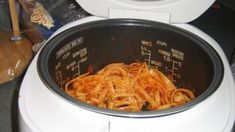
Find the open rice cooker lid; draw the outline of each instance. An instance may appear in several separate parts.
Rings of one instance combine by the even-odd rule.
[[[215,0],[94,0],[76,0],[81,7],[89,13],[96,16],[110,18],[130,18],[143,19],[152,20],[160,22],[171,23],[186,23],[192,21],[197,18],[206,11]]]

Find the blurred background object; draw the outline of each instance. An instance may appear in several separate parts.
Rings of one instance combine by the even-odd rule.
[[[233,9],[234,11],[235,9],[235,0],[216,0],[223,4],[229,8]]]
[[[5,83],[9,81],[11,81],[23,74],[27,68],[29,63],[30,63],[32,56],[32,47],[30,41],[25,38],[23,38],[20,40],[10,40],[10,39],[13,35],[12,33],[8,32],[0,32],[0,76],[0,84]]]
[[[10,17],[8,16],[10,16],[9,13],[9,8],[8,1],[6,0],[0,0],[0,30],[3,31],[11,31]]]
[[[9,0],[9,5],[10,19],[11,31],[0,31],[0,80],[0,84],[10,81],[20,76],[26,69],[32,58],[32,46],[30,41],[21,34],[20,29],[18,17],[15,0]],[[4,17],[6,18],[5,14]]]
[[[90,15],[82,9],[77,3],[76,1],[72,0],[19,0],[19,2],[23,9],[22,10],[21,17],[25,35],[32,41],[33,45],[33,51],[36,53],[43,45],[48,38],[58,29],[62,26],[68,23],[81,18]]]
[[[80,7],[75,0],[18,0],[14,5],[15,15],[11,19],[11,13],[9,3],[13,0],[0,0],[0,63],[3,65],[0,65],[0,84],[12,80],[20,75],[28,65],[29,61],[35,52],[36,52],[40,49],[48,38],[58,29],[64,25],[68,23],[89,15],[89,14]],[[10,21],[15,18],[18,20]],[[20,38],[18,35],[15,34],[20,34]],[[12,26],[16,24],[18,26]],[[27,43],[29,44],[22,44]],[[18,30],[21,29],[21,31]]]

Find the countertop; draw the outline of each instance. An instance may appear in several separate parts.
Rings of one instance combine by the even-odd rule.
[[[204,14],[197,19],[190,23],[195,26],[202,30],[216,40],[220,45],[224,51],[229,61],[230,61],[233,51],[234,53],[235,47],[235,10],[232,9],[218,3],[216,3],[208,9]],[[9,82],[2,84],[0,84],[0,132],[17,132],[18,130],[18,122],[17,114],[18,116],[17,108],[17,104],[18,94],[20,87],[21,82],[23,77],[24,77],[24,73],[21,76]]]

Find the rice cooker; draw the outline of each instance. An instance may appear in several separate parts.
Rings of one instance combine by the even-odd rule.
[[[235,86],[229,64],[223,51],[214,39],[195,27],[186,23],[195,19],[205,12],[215,0],[114,0],[99,0],[98,2],[91,0],[77,0],[81,7],[92,15],[70,23],[57,30],[48,40],[32,61],[25,75],[20,89],[18,101],[19,105],[19,126],[21,132],[75,132],[79,131],[90,132],[128,132],[133,131],[138,132],[149,131],[147,132],[164,131],[196,131],[194,132],[203,131],[210,132],[232,131],[235,118]],[[63,89],[68,81],[92,69],[94,72],[111,63],[130,63],[136,61],[145,62],[151,68],[157,68],[166,75],[178,87],[184,87],[192,90],[195,94],[196,98],[190,102],[183,105],[162,110],[134,112],[130,112],[118,111],[95,107],[82,102],[66,94]]]

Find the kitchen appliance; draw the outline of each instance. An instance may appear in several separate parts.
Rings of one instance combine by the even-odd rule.
[[[49,132],[54,131],[59,132],[67,131],[71,132],[76,131],[99,131],[103,132],[134,131],[142,132],[145,131],[231,131],[232,129],[235,117],[235,98],[234,83],[231,70],[223,51],[213,39],[198,29],[186,23],[195,19],[203,13],[214,1],[172,0],[157,1],[149,0],[145,1],[121,0],[102,0],[95,4],[90,0],[85,1],[79,0],[77,1],[85,10],[94,15],[78,20],[66,25],[60,29],[48,40],[46,44],[36,56],[32,62],[23,80],[19,95],[19,100],[20,130],[24,132]],[[156,67],[166,74],[170,75],[172,80],[176,85],[195,88],[197,98],[191,102],[184,105],[170,109],[160,111],[130,112],[125,112],[106,110],[90,106],[74,99],[64,93],[61,88],[70,79],[87,71],[91,65],[96,71],[106,64],[112,62],[123,62],[128,63],[136,59],[147,62],[149,67]],[[194,9],[195,6],[199,7]]]

